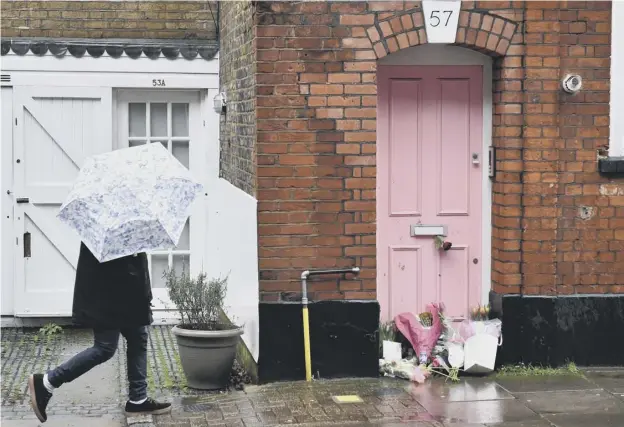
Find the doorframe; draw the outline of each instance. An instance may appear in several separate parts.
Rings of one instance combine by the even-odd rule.
[[[483,145],[482,190],[482,271],[481,304],[488,304],[491,289],[492,263],[492,193],[493,183],[489,176],[486,160],[489,150],[492,145],[492,128],[493,108],[492,103],[493,89],[492,58],[472,50],[456,46],[437,44],[428,44],[401,50],[378,60],[378,66],[443,66],[476,65],[483,66],[483,126],[482,131]]]

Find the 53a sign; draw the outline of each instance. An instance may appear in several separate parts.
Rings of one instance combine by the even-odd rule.
[[[455,42],[461,6],[461,1],[451,0],[446,1],[430,0],[425,0],[422,2],[425,25],[427,34],[428,43],[436,43],[451,44]]]

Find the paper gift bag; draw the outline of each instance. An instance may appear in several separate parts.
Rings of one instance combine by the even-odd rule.
[[[474,335],[467,339],[464,345],[464,352],[465,356],[464,363],[464,371],[471,373],[488,373],[494,370],[498,345],[498,339],[490,334],[483,333]]]
[[[390,341],[385,340],[382,342],[382,346],[383,358],[387,361],[400,361],[402,358],[402,354],[401,343]]]

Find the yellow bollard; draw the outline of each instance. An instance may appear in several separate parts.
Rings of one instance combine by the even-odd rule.
[[[312,380],[311,353],[310,346],[309,316],[308,309],[307,305],[304,305],[302,310],[303,316],[304,347],[305,365],[306,381],[309,382]]]

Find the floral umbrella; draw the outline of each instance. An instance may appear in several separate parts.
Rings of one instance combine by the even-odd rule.
[[[70,193],[59,211],[58,218],[77,232],[85,244],[101,263],[140,252],[176,247],[190,213],[192,203],[203,190],[203,186],[191,176],[190,172],[158,142],[93,156],[86,160]]]

